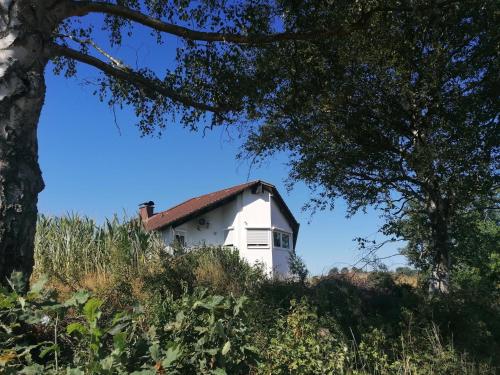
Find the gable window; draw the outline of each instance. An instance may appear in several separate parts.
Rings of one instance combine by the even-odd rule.
[[[281,247],[281,233],[276,231],[274,231],[273,234],[273,243],[274,247]]]
[[[258,248],[268,248],[269,246],[269,230],[265,229],[247,229],[247,247]]]
[[[181,246],[185,246],[186,244],[186,232],[184,231],[180,231],[176,230],[174,240],[175,240],[175,244]]]
[[[287,233],[282,233],[281,237],[282,239],[282,248],[290,249],[290,235]]]
[[[273,246],[278,248],[289,249],[290,249],[290,234],[288,233],[283,232],[279,231],[273,231]]]

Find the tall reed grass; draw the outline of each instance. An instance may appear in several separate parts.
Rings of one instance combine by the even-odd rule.
[[[46,274],[56,278],[65,283],[73,284],[87,275],[95,275],[133,273],[137,273],[155,262],[165,250],[165,246],[159,234],[145,231],[138,219],[120,219],[116,216],[102,225],[98,225],[94,220],[74,214],[61,217],[50,217],[42,215],[38,218],[35,240],[35,275]]]

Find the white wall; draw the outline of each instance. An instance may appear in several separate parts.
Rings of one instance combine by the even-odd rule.
[[[242,193],[242,217],[244,228],[270,228],[271,224],[270,203],[270,193],[266,191],[258,194],[252,194],[249,188]]]
[[[237,201],[233,200],[225,205],[215,209],[207,213],[193,219],[174,228],[174,230],[182,231],[186,231],[186,245],[189,246],[214,245],[222,245],[224,241],[224,230],[232,226],[237,213]],[[172,227],[168,227],[162,231],[164,240],[168,243],[172,243],[174,238],[172,234]],[[198,221],[203,217],[208,224],[209,225],[200,225]]]
[[[284,277],[289,276],[290,271],[289,268],[289,264],[290,254],[289,250],[273,248],[272,252],[272,256],[273,268],[274,274],[278,274],[280,276]]]
[[[254,195],[248,188],[235,199],[224,205],[174,228],[173,229],[186,231],[186,246],[213,245],[224,245],[225,229],[233,229],[233,246],[238,249],[241,256],[251,264],[264,263],[266,272],[271,275],[273,271],[284,275],[288,274],[288,251],[280,249],[273,249],[272,242],[272,227],[292,233],[292,230],[287,220],[280,211],[278,205],[273,201],[270,193],[266,191]],[[247,228],[268,229],[268,236],[269,248],[247,248]],[[166,244],[171,244],[174,239],[171,226],[161,231]],[[199,225],[199,218],[203,218],[209,223],[208,227]]]
[[[278,205],[272,197],[271,198],[271,219],[272,227],[286,232],[291,233],[293,232],[291,227],[288,221],[281,211]]]
[[[273,230],[276,229],[290,234],[290,249],[288,250],[280,248],[273,247],[272,253],[273,255],[273,259],[274,271],[279,274],[283,276],[289,275],[289,266],[290,252],[294,250],[293,236],[293,232],[292,228],[289,223],[289,222],[281,211],[279,206],[271,196],[271,218],[272,226]]]

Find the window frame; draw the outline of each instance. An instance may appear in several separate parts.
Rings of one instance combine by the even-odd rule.
[[[273,247],[276,247],[281,248],[282,242],[282,237],[281,232],[274,230],[273,231]],[[276,242],[280,242],[279,243],[277,246]]]
[[[281,235],[281,248],[285,249],[290,250],[291,246],[291,240],[290,242],[291,236],[291,234],[286,232],[282,232]],[[287,242],[288,246],[286,247],[283,246],[284,242],[284,239],[282,238],[286,235],[288,238]]]
[[[173,241],[175,244],[179,244],[180,246],[185,247],[187,246],[187,231],[185,230],[174,229],[174,234]],[[183,243],[179,243],[181,242],[177,240],[177,236],[182,237],[184,238]]]
[[[282,230],[277,229],[273,229],[273,237],[272,235],[273,241],[273,248],[281,249],[286,250],[291,250],[292,246],[291,242],[292,234],[292,233]],[[284,242],[283,238],[284,236],[288,236],[288,247],[283,247]],[[275,246],[275,234],[279,234],[279,246]]]

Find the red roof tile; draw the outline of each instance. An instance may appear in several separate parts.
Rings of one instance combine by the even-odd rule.
[[[193,198],[162,212],[156,213],[144,222],[145,228],[148,230],[152,230],[159,229],[166,226],[174,224],[179,224],[192,215],[204,210],[208,210],[217,206],[222,202],[223,202],[234,197],[248,188],[263,182],[259,180],[257,180],[228,188]],[[275,188],[272,185],[265,183],[265,184]]]

